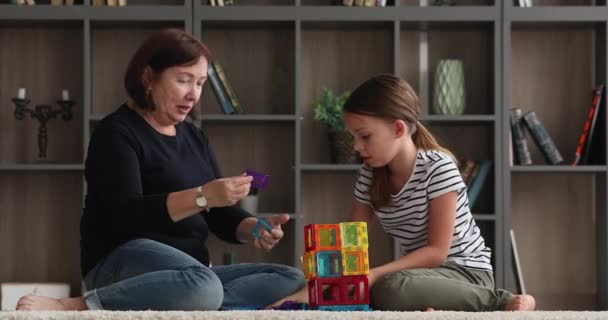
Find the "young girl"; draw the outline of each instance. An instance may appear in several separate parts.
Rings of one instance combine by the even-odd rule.
[[[351,220],[370,222],[377,219],[385,231],[398,241],[402,255],[399,259],[370,270],[369,277],[371,306],[376,309],[408,311],[437,309],[471,311],[518,310],[533,310],[536,302],[531,295],[515,295],[505,290],[495,289],[491,262],[491,251],[486,245],[469,209],[466,188],[451,153],[439,145],[428,130],[418,121],[420,113],[418,97],[407,82],[392,75],[379,75],[363,83],[351,94],[344,107],[345,125],[354,138],[354,148],[364,161],[355,186]],[[286,299],[307,300],[305,289]]]

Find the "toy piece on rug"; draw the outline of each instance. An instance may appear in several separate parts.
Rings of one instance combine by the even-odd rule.
[[[282,304],[269,308],[272,310],[310,310],[309,305],[305,303],[299,303],[294,301],[288,300],[286,302],[285,300]]]
[[[305,253],[303,259],[303,269],[308,282],[308,288],[310,309],[336,311],[369,311],[369,285],[368,281],[369,267],[368,244],[367,224],[363,222],[347,222],[336,224],[312,224],[305,226]]]

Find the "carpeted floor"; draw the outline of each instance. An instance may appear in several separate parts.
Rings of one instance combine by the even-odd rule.
[[[510,320],[529,319],[533,320],[548,319],[560,320],[567,319],[588,319],[593,320],[598,319],[608,319],[608,312],[552,311],[517,312],[481,312],[477,313],[461,312],[446,312],[442,311],[430,312],[335,312],[309,311],[233,311],[211,312],[158,312],[154,311],[132,312],[93,311],[77,312],[24,312],[6,311],[0,313],[0,320],[48,320],[52,319],[79,320],[177,320],[200,320],[204,319],[219,320],[239,320],[243,319],[262,320],[361,320],[365,319],[384,320],[458,320],[466,319],[471,320]]]

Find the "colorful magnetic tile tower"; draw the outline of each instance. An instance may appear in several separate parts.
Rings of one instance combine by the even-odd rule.
[[[313,224],[305,226],[305,247],[306,251],[303,258],[303,269],[308,280],[309,302],[311,307],[321,310],[348,311],[369,311],[369,287],[368,283],[369,263],[367,226],[365,222],[348,222],[337,224]]]

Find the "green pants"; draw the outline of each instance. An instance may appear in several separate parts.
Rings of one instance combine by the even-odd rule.
[[[504,305],[511,299],[513,293],[503,290],[494,288],[493,272],[469,269],[452,262],[448,262],[437,268],[413,269],[390,274],[376,282],[370,290],[371,305],[374,309],[396,311],[421,311],[429,307],[439,310],[470,311],[489,311],[502,310]]]

